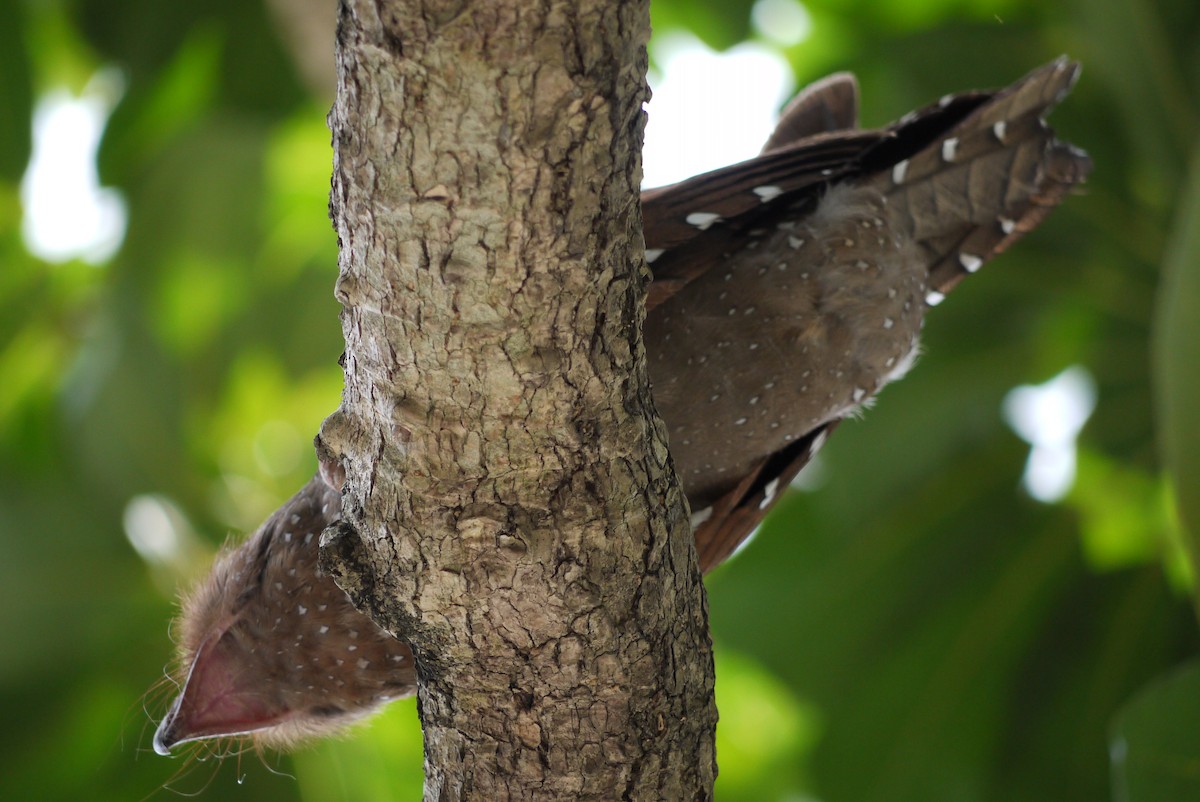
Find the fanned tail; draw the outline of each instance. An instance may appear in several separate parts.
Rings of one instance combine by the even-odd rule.
[[[925,253],[930,269],[930,303],[936,303],[966,275],[973,272],[1031,230],[1091,171],[1091,160],[1073,145],[1059,141],[1044,117],[1068,93],[1079,76],[1079,65],[1062,57],[991,96],[967,95],[959,97],[984,100],[942,134],[928,141],[923,148],[879,171],[868,181],[887,195],[894,221],[905,228]],[[952,96],[892,126],[898,141],[904,141],[907,128],[921,126],[928,117],[958,101]]]

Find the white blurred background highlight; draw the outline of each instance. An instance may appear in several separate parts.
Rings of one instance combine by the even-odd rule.
[[[97,72],[78,97],[64,89],[51,90],[40,98],[34,111],[32,156],[21,185],[23,213],[22,232],[26,246],[33,255],[50,262],[59,263],[78,258],[90,264],[100,264],[108,260],[120,246],[126,228],[127,212],[123,198],[115,189],[100,187],[96,163],[96,155],[105,123],[122,90],[122,80],[116,69]]]
[[[1096,406],[1096,384],[1090,373],[1083,366],[1073,365],[1043,384],[1018,386],[1008,393],[1003,404],[1004,416],[1009,425],[1031,448],[1022,482],[1025,489],[1034,499],[1047,503],[1058,501],[1068,493],[1073,485],[1076,471],[1076,439]]]

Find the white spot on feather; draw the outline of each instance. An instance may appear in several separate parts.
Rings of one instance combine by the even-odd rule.
[[[768,483],[764,489],[764,497],[762,501],[759,505],[759,509],[767,509],[773,501],[779,486],[780,480],[777,477]]]
[[[721,218],[718,214],[706,212],[695,212],[690,214],[685,218],[687,223],[703,231],[708,229],[712,224]]]
[[[753,188],[753,193],[758,196],[764,204],[776,198],[784,192],[779,186],[767,186],[761,186]]]
[[[943,160],[947,162],[954,162],[957,155],[957,149],[959,142],[958,138],[952,137],[943,141],[941,149],[941,155]]]

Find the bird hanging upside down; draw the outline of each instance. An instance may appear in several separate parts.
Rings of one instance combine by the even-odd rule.
[[[1043,116],[1068,93],[1079,73],[1078,65],[1061,58],[1002,90],[949,95],[881,130],[857,130],[857,85],[850,74],[836,74],[805,89],[790,103],[760,157],[642,194],[646,256],[653,273],[644,336],[655,403],[668,428],[672,457],[691,506],[697,551],[705,572],[722,562],[751,532],[836,425],[909,370],[917,354],[924,315],[960,281],[1035,227],[1091,169],[1086,153],[1056,139]],[[243,544],[220,557],[208,578],[184,600],[180,626],[179,694],[155,733],[154,749],[164,755],[181,742],[246,734],[265,746],[285,747],[307,737],[328,734],[417,689],[412,651],[359,612],[317,563],[320,533],[340,516],[340,494],[316,476]]]

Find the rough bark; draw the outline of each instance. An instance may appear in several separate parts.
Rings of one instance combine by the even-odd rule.
[[[413,646],[421,679],[419,705],[425,736],[426,800],[710,799],[715,771],[713,675],[706,606],[682,495],[668,463],[665,430],[652,409],[640,333],[645,286],[638,193],[648,18],[645,1],[470,0],[416,3],[387,0],[342,0],[338,41],[338,96],[330,118],[336,148],[331,210],[342,246],[337,294],[343,305],[346,385],[342,405],[323,425],[318,449],[345,469],[344,523],[323,537],[322,559],[359,606]]]

